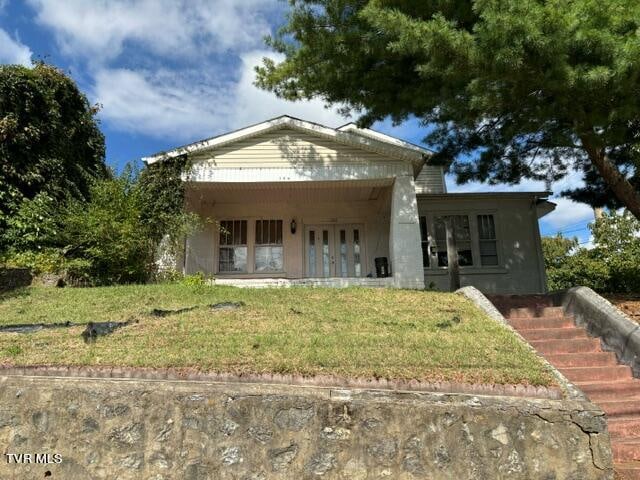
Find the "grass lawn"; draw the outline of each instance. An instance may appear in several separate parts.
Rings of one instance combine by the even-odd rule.
[[[455,381],[471,383],[550,385],[554,383],[551,375],[537,357],[508,330],[491,319],[461,296],[445,293],[359,288],[337,289],[311,288],[253,289],[165,284],[63,289],[34,287],[0,295],[0,324],[139,320],[136,324],[122,328],[92,344],[85,344],[80,335],[82,327],[43,330],[33,333],[0,333],[0,363],[14,365],[87,365],[192,368],[203,372],[272,373],[433,381]],[[213,311],[208,305],[222,301],[243,301],[247,305],[237,310]],[[176,309],[197,306],[190,311],[159,318],[150,314],[153,308]]]

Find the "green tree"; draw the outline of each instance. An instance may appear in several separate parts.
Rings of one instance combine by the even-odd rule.
[[[576,238],[569,239],[559,235],[552,237],[543,237],[542,244],[547,276],[548,288],[553,291],[579,285],[587,286],[599,291],[621,293],[640,292],[640,222],[627,212],[620,214],[611,210],[589,226],[593,235],[593,248],[589,249],[580,247]]]
[[[572,170],[582,171],[588,187],[562,193],[595,206],[625,207],[640,219],[640,36],[640,2],[624,0],[545,1],[537,0],[292,0],[287,24],[267,42],[285,58],[280,64],[266,58],[258,70],[257,84],[289,100],[320,97],[358,115],[362,126],[390,116],[397,123],[413,116],[435,129],[424,140],[438,151],[432,162],[450,163],[460,182],[478,180],[492,183],[516,183],[523,179],[558,180]]]
[[[640,292],[640,222],[627,212],[619,213],[613,211],[605,214],[592,225],[592,231],[594,238],[594,255],[607,265],[610,271],[609,290],[616,292]]]
[[[64,202],[67,198],[86,199],[93,180],[108,175],[104,160],[105,150],[104,138],[99,129],[96,118],[97,108],[90,105],[86,97],[80,92],[72,79],[57,68],[41,62],[30,68],[17,65],[0,65],[0,248],[7,246],[7,239],[3,238],[10,218],[24,206],[23,202],[33,200],[40,194],[57,202]]]
[[[577,238],[566,238],[561,235],[553,237],[542,237],[542,243],[547,279],[547,286],[550,291],[566,289],[575,286],[587,286],[598,291],[610,291],[610,271],[606,263],[592,251],[579,247]]]

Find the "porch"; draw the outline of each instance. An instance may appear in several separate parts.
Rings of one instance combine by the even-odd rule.
[[[192,182],[187,184],[186,198],[188,209],[199,214],[206,228],[187,239],[182,270],[187,274],[202,272],[213,277],[212,283],[245,287],[290,286],[396,286],[421,289],[423,283],[422,268],[416,268],[412,278],[402,265],[420,265],[421,259],[410,258],[412,252],[421,256],[415,197],[403,184],[413,188],[412,181],[405,182],[392,178],[287,182]],[[387,276],[376,270],[375,258],[387,258]],[[406,221],[407,213],[414,212],[412,223]]]
[[[356,287],[393,287],[393,277],[382,278],[334,277],[328,277],[326,278],[304,278],[298,279],[276,278],[215,278],[210,281],[211,285],[223,285],[244,288],[301,287],[301,286],[312,287],[331,287],[335,288]]]

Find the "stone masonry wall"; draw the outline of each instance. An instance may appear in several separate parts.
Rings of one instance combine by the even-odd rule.
[[[612,479],[609,439],[603,413],[587,402],[464,395],[345,390],[310,387],[228,383],[9,376],[0,377],[0,444],[3,450],[0,465],[0,479],[138,479],[151,480],[180,479],[252,480],[287,479],[493,479]],[[31,454],[32,463],[15,464],[16,454]],[[36,454],[47,454],[51,464],[33,463]],[[61,455],[61,463],[55,463],[55,454]]]
[[[29,269],[23,268],[6,268],[0,267],[0,292],[7,290],[12,290],[21,287],[29,286],[32,280],[32,276]]]

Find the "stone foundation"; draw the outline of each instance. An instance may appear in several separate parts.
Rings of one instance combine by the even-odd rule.
[[[589,402],[433,393],[352,390],[297,386],[171,381],[5,376],[0,378],[0,441],[4,454],[0,462],[0,478],[25,479],[47,478],[56,479],[210,479],[223,480],[312,479],[490,479],[612,479],[609,438],[603,413]],[[31,454],[31,463],[15,463],[18,454]]]

